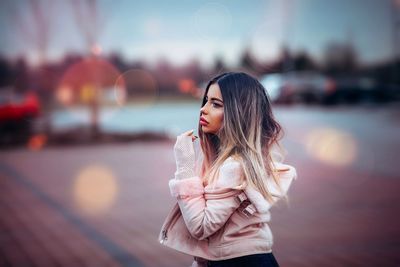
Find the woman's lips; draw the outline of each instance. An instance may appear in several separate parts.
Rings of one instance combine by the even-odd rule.
[[[208,124],[208,123],[205,119],[201,118],[200,119],[200,124],[204,126]]]

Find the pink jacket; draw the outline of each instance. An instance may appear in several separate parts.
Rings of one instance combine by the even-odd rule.
[[[275,195],[273,203],[269,203],[256,189],[244,186],[243,179],[243,171],[240,163],[231,157],[224,162],[219,171],[219,175],[215,184],[204,187],[201,178],[196,176],[181,180],[172,179],[169,183],[171,194],[177,198],[177,203],[168,215],[163,225],[159,238],[160,243],[177,250],[193,256],[211,260],[222,260],[246,255],[272,252],[273,236],[269,226],[270,216],[269,210],[274,203],[286,194],[292,181],[297,177],[295,168],[287,164],[275,163],[279,171],[283,193],[278,190],[276,185],[270,177],[266,178],[269,190]]]

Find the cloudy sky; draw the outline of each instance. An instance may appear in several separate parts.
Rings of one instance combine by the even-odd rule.
[[[367,63],[385,60],[393,57],[393,14],[390,0],[262,0],[241,1],[237,0],[213,1],[160,1],[106,0],[98,1],[96,12],[79,8],[86,1],[42,0],[44,16],[42,29],[48,26],[49,38],[46,57],[51,60],[56,60],[71,52],[83,53],[88,50],[83,29],[94,29],[98,46],[104,54],[116,52],[130,60],[144,60],[151,63],[163,58],[178,66],[196,58],[204,65],[211,64],[216,56],[220,56],[227,64],[236,65],[241,52],[246,48],[250,48],[253,54],[261,60],[273,59],[277,57],[283,43],[287,44],[293,51],[306,50],[319,60],[328,42],[351,42],[357,50],[362,61]],[[0,3],[0,54],[13,58],[24,56],[34,63],[38,57],[37,25],[32,18],[34,11],[28,0],[7,0]],[[81,20],[89,27],[77,22],[76,10],[83,10]],[[98,14],[98,22],[94,23],[94,14]]]

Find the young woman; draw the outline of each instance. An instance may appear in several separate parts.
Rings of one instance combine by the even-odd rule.
[[[177,204],[167,217],[160,235],[160,242],[170,247],[194,256],[195,260],[192,266],[279,266],[272,252],[273,236],[269,226],[271,206],[279,199],[284,198],[293,179],[297,177],[295,168],[282,162],[276,157],[282,130],[273,115],[269,98],[263,86],[254,78],[247,74],[230,72],[217,76],[208,83],[200,110],[199,137],[202,154],[201,164],[197,164],[193,142],[197,139],[192,130],[178,136],[174,148],[177,169],[174,178],[168,182],[172,196],[177,197]]]

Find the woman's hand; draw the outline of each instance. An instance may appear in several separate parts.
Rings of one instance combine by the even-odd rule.
[[[174,152],[176,163],[177,169],[175,173],[175,178],[178,179],[190,178],[195,176],[195,154],[194,150],[193,141],[197,138],[193,134],[193,129],[178,136],[174,148]]]
[[[192,130],[187,131],[183,133],[180,135],[178,136],[190,136],[192,138],[192,142],[194,142],[198,137],[193,134],[193,130],[194,132],[193,128]]]

